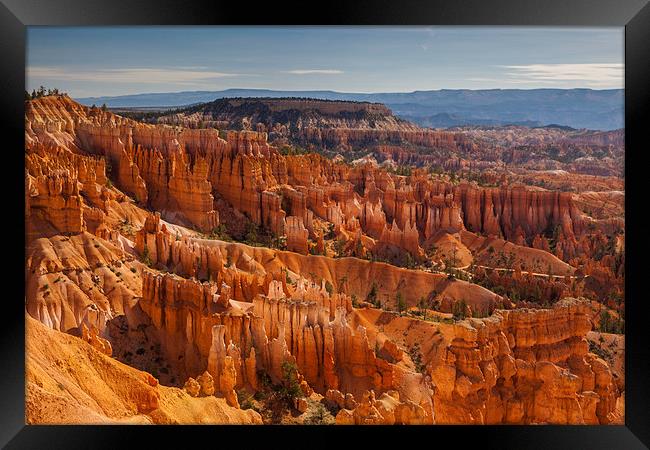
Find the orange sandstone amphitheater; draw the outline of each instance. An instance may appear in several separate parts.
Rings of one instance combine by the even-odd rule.
[[[64,93],[42,91],[25,96],[25,145],[26,421],[30,424],[616,424],[624,420],[624,188],[620,170],[623,158],[623,130],[603,132],[556,127],[486,127],[426,128],[396,117],[389,108],[379,103],[286,98],[219,100],[183,109],[148,114],[80,104]]]

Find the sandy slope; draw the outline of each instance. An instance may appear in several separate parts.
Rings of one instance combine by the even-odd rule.
[[[181,389],[158,385],[157,380],[149,374],[130,367],[100,353],[79,338],[46,327],[26,314],[26,423],[52,424],[73,423],[81,424],[102,423],[164,424],[229,423],[248,424],[261,423],[261,417],[252,410],[243,411],[228,406],[223,398],[209,397],[193,398]]]

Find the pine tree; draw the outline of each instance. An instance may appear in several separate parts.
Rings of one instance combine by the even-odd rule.
[[[376,306],[377,298],[377,287],[375,283],[373,283],[369,292],[366,299],[368,302]]]
[[[465,318],[466,316],[466,303],[464,299],[461,299],[461,300],[455,303],[454,304],[452,308],[452,313],[455,320],[461,320]]]
[[[420,297],[419,301],[418,299],[418,307],[423,315],[423,319],[426,320],[427,316],[426,302],[424,298],[423,297]]]
[[[396,298],[397,308],[400,314],[404,311],[406,310],[406,303],[401,292],[397,292]]]

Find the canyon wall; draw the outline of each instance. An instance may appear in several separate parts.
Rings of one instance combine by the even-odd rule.
[[[511,185],[494,188],[448,181],[416,169],[404,177],[368,163],[352,165],[314,155],[285,156],[267,141],[273,130],[231,131],[141,124],[95,108],[82,107],[63,95],[27,101],[25,165],[26,235],[26,313],[49,328],[77,335],[98,354],[145,365],[132,353],[168,364],[159,379],[178,387],[185,385],[183,403],[216,405],[247,422],[259,419],[238,414],[237,389],[261,390],[265,373],[275,385],[282,381],[285,363],[297,365],[300,388],[307,397],[314,391],[339,408],[336,423],[378,424],[409,423],[502,423],[605,424],[616,420],[616,402],[620,395],[607,364],[591,352],[584,335],[592,329],[591,310],[581,301],[567,298],[546,309],[517,309],[516,303],[483,287],[420,264],[454,255],[458,266],[511,264],[515,282],[534,260],[570,284],[578,267],[559,260],[604,251],[611,242],[601,232],[586,233],[589,224],[569,193]],[[220,240],[224,216],[254,233],[286,238],[286,250]],[[373,130],[388,141],[404,139],[445,147],[453,138],[407,130]],[[315,138],[344,145],[369,139],[366,132],[303,128]],[[615,276],[597,265],[582,264],[590,285],[609,284]],[[599,263],[623,273],[615,255],[604,255]],[[459,320],[457,305],[464,305],[463,313],[491,316]],[[427,320],[424,303],[435,306],[434,320]],[[499,254],[516,256],[510,263],[494,263]],[[407,261],[411,270],[383,262]],[[194,402],[188,398],[211,397],[215,392],[219,399]],[[624,237],[610,244],[624,248]],[[146,406],[147,415],[160,405]],[[143,341],[128,341],[137,334]]]
[[[604,361],[592,354],[588,354],[589,348],[585,336],[591,328],[588,305],[566,298],[552,310],[523,310],[501,311],[492,318],[479,320],[473,319],[454,327],[455,338],[449,344],[432,371],[432,378],[439,389],[439,401],[435,403],[437,423],[503,423],[606,424],[611,421],[619,394],[609,369]]]
[[[73,153],[81,149],[106,158],[118,187],[138,201],[162,212],[162,216],[209,232],[219,224],[219,214],[215,206],[215,196],[222,198],[254,223],[279,236],[286,234],[292,249],[307,254],[305,230],[309,231],[308,238],[316,239],[314,218],[340,225],[344,221],[359,220],[363,234],[373,238],[364,242],[371,248],[375,240],[396,247],[418,259],[422,257],[421,244],[439,230],[455,232],[463,229],[502,237],[516,242],[551,233],[559,226],[569,247],[584,228],[583,221],[569,194],[518,187],[482,188],[468,184],[455,185],[435,180],[419,171],[408,177],[393,175],[369,165],[354,167],[330,161],[316,155],[283,156],[267,142],[267,133],[248,131],[222,133],[213,129],[182,129],[174,127],[145,125],[104,112],[77,106],[70,100],[44,98],[30,103],[27,115],[27,137],[31,148],[37,145],[65,145]],[[67,211],[74,210],[74,198],[71,204],[56,207]],[[67,227],[79,230],[73,219],[54,219],[72,222]],[[50,185],[56,184],[64,186],[64,181],[51,181]],[[74,188],[69,186],[70,195],[74,196]]]
[[[302,280],[291,295],[284,292],[282,281],[272,281],[267,295],[258,295],[244,311],[237,304],[218,313],[215,306],[219,301],[215,296],[216,286],[180,279],[172,275],[157,275],[145,273],[143,277],[143,291],[142,308],[150,316],[155,327],[160,330],[164,349],[171,361],[180,361],[178,371],[189,377],[207,370],[217,380],[228,379],[225,395],[230,404],[234,402],[232,389],[244,387],[254,389],[258,387],[257,373],[264,370],[276,384],[283,379],[282,363],[286,361],[295,363],[299,371],[302,389],[307,392],[312,388],[324,394],[329,390],[338,390],[360,397],[365,390],[377,392],[399,390],[405,399],[409,393],[402,389],[400,381],[405,371],[377,357],[369,345],[364,327],[350,328],[345,317],[352,309],[349,297],[338,295],[330,296],[325,289]],[[432,421],[432,406],[429,396],[420,395],[418,401],[422,410],[422,419]]]

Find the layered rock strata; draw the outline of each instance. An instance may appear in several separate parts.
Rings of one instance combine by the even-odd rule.
[[[26,120],[28,145],[59,145],[75,152],[88,152],[105,158],[119,187],[138,201],[149,205],[170,219],[182,221],[201,230],[210,231],[220,222],[214,204],[215,195],[221,197],[256,224],[279,236],[286,234],[293,247],[304,253],[304,227],[315,240],[313,219],[317,218],[339,226],[345,221],[358,220],[363,233],[377,241],[385,234],[385,241],[419,259],[421,245],[440,229],[455,232],[463,229],[502,237],[516,242],[522,238],[531,242],[536,235],[551,233],[558,226],[569,248],[576,247],[572,243],[584,228],[583,221],[569,194],[516,187],[481,188],[467,184],[455,185],[436,181],[419,173],[406,177],[389,174],[368,164],[353,167],[326,160],[316,155],[283,156],[267,142],[265,132],[247,131],[221,133],[213,129],[180,129],[175,127],[145,125],[102,111],[85,108],[64,97],[45,98],[29,102]],[[78,220],[69,216],[75,208],[74,203],[56,207],[65,210],[62,226],[79,230]]]

